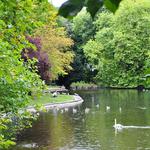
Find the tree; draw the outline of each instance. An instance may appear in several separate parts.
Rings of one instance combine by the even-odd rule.
[[[103,84],[108,86],[127,87],[137,87],[144,84],[145,69],[150,68],[147,66],[149,59],[149,48],[150,44],[149,43],[150,31],[149,27],[150,23],[150,18],[148,14],[150,6],[149,2],[146,0],[139,1],[139,0],[132,1],[126,0],[121,3],[115,15],[105,12],[101,13],[96,23],[98,31],[95,36],[95,39],[88,42],[84,48],[85,53],[88,58],[93,65],[97,68],[98,72],[97,77],[98,81],[103,83]]]
[[[56,19],[56,12],[50,3],[46,0],[40,1],[42,0],[36,0],[32,1],[28,0],[24,1],[24,0],[7,0],[3,1],[0,1],[0,38],[1,36],[0,43],[0,103],[0,149],[7,148],[15,143],[10,140],[14,140],[15,134],[22,129],[31,125],[28,119],[32,118],[30,114],[26,112],[22,112],[32,98],[32,96],[30,93],[36,92],[37,93],[42,90],[43,83],[40,79],[39,75],[37,74],[38,70],[35,64],[37,64],[37,59],[30,59],[25,63],[21,56],[22,50],[29,49],[36,50],[35,43],[25,37],[34,37],[34,34],[37,29],[41,28]],[[38,52],[34,55],[45,55],[44,51],[40,54]],[[43,56],[39,59],[47,59]],[[9,126],[9,133],[7,131]],[[54,24],[51,25],[54,26]]]
[[[35,51],[32,47],[26,49],[27,54],[29,58],[33,58],[34,57],[38,59],[38,64],[37,62],[38,70],[38,74],[42,77],[40,78],[46,81],[46,83],[50,83],[53,80],[57,79],[59,75],[65,75],[72,69],[70,65],[70,62],[71,64],[73,58],[73,54],[71,50],[71,47],[73,43],[71,39],[69,38],[64,29],[64,28],[58,26],[57,19],[57,10],[46,0],[41,3],[40,1],[37,2],[33,11],[33,17],[32,15],[33,20],[35,20],[37,28],[33,31],[36,32],[30,36],[30,40],[29,41],[36,46],[37,51]]]
[[[36,32],[36,35],[40,36],[41,40],[42,48],[41,50],[47,54],[51,65],[50,71],[51,75],[51,80],[53,80],[57,79],[59,75],[65,75],[73,68],[69,65],[72,61],[74,56],[72,50],[71,52],[71,47],[73,43],[73,41],[69,38],[68,38],[64,28],[56,27],[54,27],[50,25],[47,25],[43,27]]]
[[[32,48],[27,48],[22,51],[22,58],[24,59],[25,63],[28,63],[28,60],[31,59],[31,60],[36,58],[37,59],[37,63],[35,64],[37,68],[37,73],[41,76],[39,77],[47,83],[49,82],[51,78],[51,74],[50,70],[51,66],[48,56],[48,54],[46,52],[42,51],[42,49],[41,38],[39,37],[33,38],[28,36],[27,38],[29,42],[35,45],[36,46],[36,50],[35,50]]]
[[[69,86],[72,82],[81,81],[81,80],[84,81],[88,82],[92,81],[93,72],[92,72],[90,67],[84,54],[83,50],[83,46],[89,39],[93,38],[95,31],[95,26],[93,23],[92,17],[90,15],[84,8],[77,16],[73,18],[72,22],[70,21],[66,26],[68,33],[74,42],[74,44],[72,48],[74,52],[75,56],[72,64],[71,65],[73,69],[71,71],[68,75],[63,77],[59,77],[59,81],[67,86]]]
[[[108,67],[104,66],[107,63],[109,67],[112,63],[111,59],[113,59],[113,53],[114,49],[112,41],[113,36],[111,28],[112,22],[112,17],[113,15],[106,11],[105,11],[101,13],[100,14],[95,22],[97,32],[95,36],[95,40],[90,39],[84,47],[84,51],[85,55],[88,59],[91,64],[93,64],[93,68],[97,70],[98,70],[97,80],[100,82],[103,81],[103,84],[109,84],[111,80],[113,74],[111,73],[113,69],[110,69],[111,67],[108,69]],[[105,79],[102,79],[103,77]],[[109,74],[109,79],[108,77]],[[102,78],[101,77],[102,75]]]
[[[34,62],[30,61],[28,64],[24,65],[24,63],[22,59],[21,58],[21,50],[27,47],[32,45],[26,40],[25,35],[34,30],[31,15],[32,17],[33,2],[29,1],[18,1],[12,0],[14,1],[1,1],[0,23],[1,29],[0,31],[1,39],[0,43],[1,47],[0,53],[1,57],[0,64],[1,68],[0,69],[0,84],[1,92],[0,96],[1,102],[1,106],[0,110],[6,112],[12,111],[17,112],[19,108],[23,107],[28,103],[26,102],[30,99],[28,93],[31,89],[41,85],[39,77],[36,73],[36,69],[31,71],[30,64],[31,66]]]

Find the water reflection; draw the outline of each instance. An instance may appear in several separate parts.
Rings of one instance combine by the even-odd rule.
[[[82,105],[75,108],[71,108],[62,110],[54,110],[47,113],[42,113],[39,118],[37,122],[34,123],[33,127],[27,130],[21,134],[18,138],[18,145],[13,149],[16,150],[68,150],[126,150],[130,149],[137,150],[150,149],[150,129],[129,129],[123,130],[117,134],[113,128],[115,117],[119,123],[127,126],[131,125],[138,126],[150,126],[150,93],[140,92],[133,90],[101,90],[96,92],[90,91],[86,92],[80,91],[79,93],[85,101]]]

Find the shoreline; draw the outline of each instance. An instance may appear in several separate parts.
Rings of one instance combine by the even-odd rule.
[[[84,100],[79,96],[75,95],[73,95],[74,99],[66,102],[58,103],[48,103],[43,105],[43,107],[47,110],[54,109],[59,108],[57,109],[63,108],[74,107],[83,103]],[[34,112],[33,113],[37,112],[37,111],[34,106],[28,106],[26,110],[30,112]],[[41,111],[43,110],[38,110]]]
[[[143,91],[147,91],[148,90],[149,92],[150,88],[145,88],[131,87],[104,87],[98,86],[96,87],[82,87],[70,88],[71,91],[78,91],[82,90],[80,91],[84,90],[82,91],[95,90],[104,90],[102,89],[111,90],[132,90]]]

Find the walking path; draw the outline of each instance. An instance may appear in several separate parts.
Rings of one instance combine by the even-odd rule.
[[[62,103],[49,103],[44,105],[45,109],[47,110],[57,108],[61,108],[74,107],[83,103],[83,99],[79,96],[77,95],[72,96],[75,98],[73,100]],[[27,111],[31,112],[35,112],[38,111],[34,108],[36,107],[31,106],[27,108]]]

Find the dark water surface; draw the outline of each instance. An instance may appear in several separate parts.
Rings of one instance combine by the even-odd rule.
[[[141,126],[150,126],[150,92],[139,92],[135,90],[100,90],[98,91],[93,91],[79,92],[79,93],[85,101],[82,105],[75,108],[71,108],[67,111],[62,112],[62,110],[57,111],[57,110],[50,111],[46,113],[42,113],[39,118],[34,124],[32,128],[28,129],[19,136],[17,146],[12,150],[150,150],[150,129],[124,129],[118,132],[113,128],[114,122],[115,117],[118,123],[128,126],[128,125]]]

